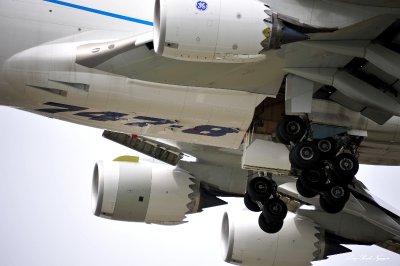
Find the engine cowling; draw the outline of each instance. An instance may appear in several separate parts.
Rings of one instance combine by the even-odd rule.
[[[260,213],[256,213],[245,210],[238,212],[232,212],[224,214],[222,225],[222,255],[224,260],[229,263],[240,265],[278,265],[283,266],[288,265],[310,265],[310,262],[325,259],[330,255],[349,252],[350,250],[335,243],[327,240],[325,236],[311,220],[290,214],[286,217],[283,227],[278,233],[272,234],[267,234],[260,229],[257,222]]]
[[[95,166],[93,175],[92,192],[92,203],[93,211],[96,216],[115,220],[164,224],[181,224],[186,214],[196,212],[200,210],[200,200],[199,185],[195,178],[185,171],[181,169],[166,165],[157,165],[157,167],[140,163],[124,162],[115,161],[111,162],[106,162],[98,161]]]
[[[261,2],[257,0],[189,0],[185,1],[177,0],[156,0],[154,20],[154,46],[157,53],[163,56],[187,61],[210,62],[223,62],[238,63],[258,61],[264,59],[265,55],[260,53],[266,50],[279,48],[283,44],[306,39],[306,36],[288,27],[267,7]]]

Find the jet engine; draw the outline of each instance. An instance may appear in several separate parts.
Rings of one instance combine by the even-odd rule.
[[[283,44],[306,39],[305,35],[294,30],[286,25],[267,7],[261,2],[257,0],[190,0],[186,1],[176,0],[156,0],[154,19],[154,46],[156,53],[166,57],[188,61],[207,62],[224,62],[239,63],[257,61],[265,59],[264,51],[278,48]]]
[[[278,233],[272,234],[267,234],[260,229],[257,223],[258,213],[251,212],[247,210],[243,210],[238,212],[225,213],[223,218],[222,227],[222,255],[224,260],[229,263],[240,265],[278,265],[282,266],[287,265],[310,265],[310,262],[325,259],[330,255],[343,253],[352,251],[327,238],[311,220],[290,214],[286,217],[283,227]]]
[[[140,163],[115,161],[111,162],[106,162],[98,161],[95,166],[93,175],[92,192],[92,203],[93,211],[96,216],[115,220],[141,222],[164,224],[181,224],[187,213],[193,213],[201,210],[200,197],[201,199],[200,186],[193,176],[181,169],[159,164],[155,167]]]

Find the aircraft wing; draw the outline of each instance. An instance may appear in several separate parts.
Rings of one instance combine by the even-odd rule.
[[[155,53],[151,45],[142,46],[120,54],[109,59],[96,66],[100,70],[140,80],[186,86],[209,87],[220,89],[238,90],[261,94],[271,97],[276,97],[281,86],[285,84],[285,75],[290,74],[309,80],[315,84],[315,98],[328,93],[328,98],[346,107],[359,112],[380,124],[386,122],[391,116],[400,114],[397,110],[393,111],[387,105],[397,100],[397,92],[400,88],[398,60],[400,56],[394,51],[400,47],[395,35],[398,30],[397,17],[393,15],[384,15],[365,20],[350,26],[339,29],[324,29],[330,32],[318,33],[308,33],[309,40],[284,45],[278,50],[270,50],[266,52],[266,59],[257,62],[229,64],[219,63],[195,62],[176,60],[160,56]]]
[[[394,0],[333,0],[338,2],[349,3],[354,4],[362,6],[366,6],[385,7],[400,7],[400,3],[398,1]]]
[[[328,0],[325,2],[336,2],[340,3],[341,2],[344,4],[353,4],[361,6],[366,6],[371,7],[369,6],[378,7],[400,7],[400,3],[398,1],[394,0]],[[269,0],[260,0],[263,2],[267,4],[269,4],[273,1]]]
[[[285,74],[283,70],[285,65],[283,59],[272,52],[268,59],[253,63],[219,64],[203,62],[194,62],[177,60],[161,56],[155,53],[153,44],[150,40],[149,45],[141,46],[118,55],[98,64],[95,68],[107,72],[125,76],[134,79],[175,85],[214,88],[221,89],[238,90],[261,94],[268,96],[274,97],[278,92]]]

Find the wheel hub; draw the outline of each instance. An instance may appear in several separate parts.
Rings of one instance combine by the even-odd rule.
[[[323,140],[319,142],[318,145],[319,150],[324,151],[322,152],[327,152],[331,150],[332,146],[330,142],[325,140]]]
[[[267,191],[268,189],[268,187],[266,183],[262,182],[258,182],[255,184],[255,188],[258,192],[263,193]]]
[[[281,212],[282,212],[282,207],[279,203],[275,203],[271,205],[269,209],[272,214],[277,214]]]
[[[345,171],[349,171],[349,170],[353,169],[354,165],[352,161],[349,159],[345,158],[341,160],[339,164],[341,169]]]
[[[304,160],[310,160],[314,157],[314,153],[311,147],[302,147],[300,150],[300,157]]]
[[[310,173],[308,175],[308,180],[313,183],[317,183],[320,179],[321,176],[320,175],[318,171],[312,170],[314,171],[310,171]]]
[[[343,188],[339,186],[334,186],[331,190],[331,194],[334,198],[339,199],[343,197],[345,193],[345,192]]]
[[[300,128],[301,129],[299,124],[298,123],[294,121],[291,121],[287,123],[286,129],[289,134],[294,135],[300,132]]]

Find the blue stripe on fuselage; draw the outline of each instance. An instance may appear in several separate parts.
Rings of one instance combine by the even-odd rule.
[[[73,8],[81,10],[102,15],[119,19],[137,23],[146,25],[150,26],[154,26],[152,22],[139,19],[108,12],[83,6],[70,3],[62,1],[54,0],[45,0],[43,1],[48,2],[56,4]]]

